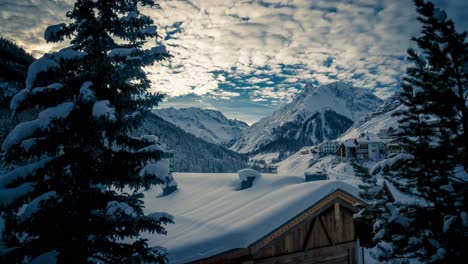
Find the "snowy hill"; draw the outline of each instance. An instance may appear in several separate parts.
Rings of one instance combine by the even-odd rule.
[[[248,125],[241,121],[226,118],[220,111],[190,107],[192,108],[187,108],[177,109],[173,108],[159,109],[155,110],[154,113],[191,134],[208,142],[226,146],[232,144],[248,126]]]
[[[264,118],[247,129],[230,149],[241,153],[286,152],[294,153],[303,146],[315,145],[327,139],[335,139],[348,129],[351,125],[381,104],[382,100],[373,95],[371,91],[364,89],[358,89],[344,83],[334,83],[317,87],[309,85],[304,88],[293,101],[276,111],[269,117]]]
[[[396,93],[385,100],[383,104],[373,111],[369,113],[354,124],[342,135],[337,139],[342,141],[347,139],[359,137],[362,133],[369,133],[378,134],[382,130],[386,130],[391,127],[397,130],[398,126],[398,119],[392,116],[395,112],[399,111],[402,107],[398,99],[398,93]]]
[[[150,134],[158,136],[161,142],[165,144],[167,149],[174,151],[174,171],[191,172],[235,172],[246,167],[247,158],[223,147],[212,143],[207,142],[188,133],[182,129],[163,119],[155,115],[150,115],[145,119],[141,128],[138,134]]]

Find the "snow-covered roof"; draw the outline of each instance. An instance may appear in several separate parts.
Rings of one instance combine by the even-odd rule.
[[[281,226],[337,190],[343,190],[356,198],[359,191],[356,187],[346,183],[337,181],[324,181],[304,182],[304,177],[292,176],[282,176],[274,174],[264,174],[254,182],[251,188],[239,191],[240,181],[236,173],[215,174],[197,173],[175,173],[174,177],[179,186],[177,191],[165,197],[160,197],[161,190],[157,187],[145,192],[145,203],[147,213],[163,211],[173,215],[175,224],[166,225],[167,236],[155,235],[146,235],[151,246],[162,246],[168,249],[170,263],[183,263],[205,258],[225,252],[232,249],[245,248]]]
[[[356,139],[358,143],[382,143],[386,141],[385,139],[382,139],[377,136],[377,135],[369,133],[366,134],[361,136],[357,138]]]
[[[348,139],[342,142],[342,144],[346,147],[356,147],[356,145],[354,139]]]

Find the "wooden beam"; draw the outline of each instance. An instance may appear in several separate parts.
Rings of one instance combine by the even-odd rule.
[[[312,230],[316,221],[316,219],[314,219],[310,222],[309,227],[309,228],[304,241],[303,246],[303,251],[306,251],[309,245],[310,235],[311,237]]]
[[[339,203],[335,203],[334,206],[334,211],[335,221],[337,229],[337,233],[340,234],[343,232],[342,227],[343,226],[342,221],[340,205]]]
[[[321,216],[318,217],[318,218],[322,228],[323,229],[328,240],[331,245],[335,245],[334,241],[331,238],[328,231],[323,222],[323,220]]]
[[[282,263],[287,263],[292,260],[297,259],[306,260],[308,261],[304,263],[321,263],[332,260],[336,258],[344,258],[346,261],[349,257],[349,251],[354,250],[356,241],[348,242],[327,247],[317,248],[319,249],[313,249],[303,252],[294,253],[286,255],[269,258],[262,259],[258,260],[254,260],[254,263],[259,264]]]

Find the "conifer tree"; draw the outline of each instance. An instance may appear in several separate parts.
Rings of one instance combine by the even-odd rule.
[[[468,172],[468,44],[466,41],[467,32],[458,33],[452,20],[447,18],[446,12],[437,8],[430,2],[422,0],[415,1],[419,15],[418,20],[422,26],[422,36],[413,39],[419,47],[421,54],[417,54],[414,50],[410,50],[409,53],[411,60],[416,62],[418,60],[425,66],[424,71],[424,82],[432,84],[414,91],[414,92],[428,100],[421,106],[427,114],[431,114],[437,117],[440,122],[436,124],[439,130],[449,130],[445,133],[451,134],[448,139],[458,151],[459,163],[462,163]]]
[[[355,205],[361,210],[353,216],[354,220],[361,222],[365,225],[372,227],[371,237],[373,237],[380,232],[385,219],[388,217],[389,210],[386,205],[390,202],[388,196],[383,186],[377,183],[377,177],[375,174],[371,174],[367,168],[362,165],[355,162],[350,163],[354,169],[355,175],[361,179],[362,183],[358,184],[358,186],[362,191],[358,194],[367,204],[359,204]]]
[[[436,9],[432,3],[421,0],[415,0],[419,19],[422,24],[422,37],[412,38],[418,45],[420,52],[408,49],[408,60],[414,64],[409,67],[401,85],[400,101],[405,108],[397,115],[400,125],[397,135],[401,141],[406,152],[383,162],[389,164],[383,177],[406,197],[385,204],[389,214],[379,216],[379,222],[374,225],[376,233],[374,238],[378,244],[379,260],[417,259],[426,263],[455,263],[466,254],[467,209],[464,194],[466,182],[455,175],[456,168],[464,162],[463,158],[466,154],[463,110],[460,101],[467,98],[465,86],[456,80],[465,76],[462,67],[466,52],[465,33],[461,34],[456,33],[453,23],[442,10]],[[463,96],[459,97],[458,88],[465,89]]]
[[[173,180],[160,158],[162,154],[156,137],[148,136],[136,137],[128,136],[138,126],[145,113],[160,102],[162,95],[148,92],[150,84],[143,67],[168,58],[169,54],[162,45],[148,49],[144,47],[145,41],[158,37],[153,20],[139,12],[140,7],[157,7],[153,0],[78,0],[67,16],[72,22],[48,27],[44,35],[47,41],[58,42],[67,38],[71,39],[71,46],[57,52],[47,54],[30,65],[26,81],[26,87],[13,98],[10,105],[14,114],[34,106],[40,110],[36,119],[19,124],[7,137],[2,145],[4,161],[9,171],[0,177],[0,210],[5,226],[1,239],[0,251],[7,263],[52,262],[65,263],[158,263],[165,261],[165,251],[156,247],[149,248],[146,240],[139,237],[142,232],[165,234],[163,225],[172,221],[170,216],[164,213],[144,214],[141,189],[156,184],[170,184]]]

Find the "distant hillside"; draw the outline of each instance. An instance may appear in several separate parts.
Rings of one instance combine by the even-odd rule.
[[[11,114],[9,108],[9,102],[13,95],[23,88],[29,66],[35,59],[23,49],[14,43],[0,36],[0,142],[2,142],[6,135],[15,125],[11,118]],[[23,113],[21,119],[28,119],[30,115],[29,113]]]
[[[11,41],[0,36],[0,82],[10,82],[22,84],[24,83],[29,65],[34,61],[34,58],[22,48],[17,45]]]
[[[178,126],[187,132],[200,138],[208,142],[224,146],[230,146],[234,140],[235,141],[248,126],[248,125],[241,121],[229,119],[222,114],[221,112],[209,109],[204,109],[192,107],[188,108],[183,108],[179,109],[171,108],[160,109],[154,110],[154,113],[166,120]]]
[[[376,134],[383,130],[387,130],[390,128],[397,129],[399,125],[398,119],[392,115],[403,108],[398,98],[399,95],[397,91],[390,97],[385,100],[379,107],[362,118],[356,122],[344,133],[337,139],[342,141],[347,139],[359,137],[362,133],[371,133]]]
[[[236,172],[241,169],[246,167],[247,157],[212,143],[207,142],[186,132],[177,126],[151,113],[145,120],[138,134],[152,134],[158,136],[161,142],[166,144],[168,150],[173,150],[175,154],[175,166],[174,170],[178,172]]]

